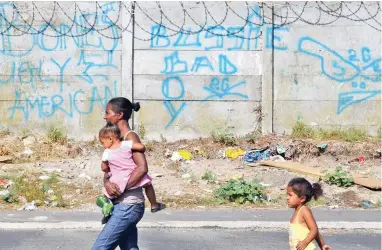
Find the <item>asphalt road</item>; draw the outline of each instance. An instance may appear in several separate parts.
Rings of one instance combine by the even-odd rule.
[[[167,250],[171,249],[178,250],[213,249],[226,250],[239,249],[237,250],[256,249],[288,249],[288,237],[287,232],[256,231],[240,230],[193,229],[140,229],[140,234],[139,245],[141,250]],[[80,249],[90,249],[98,233],[99,232],[93,231],[54,230],[50,231],[0,231],[0,249],[13,249],[18,250],[25,249],[35,250],[69,249],[67,250]],[[381,234],[375,233],[329,232],[324,232],[324,237],[327,243],[331,245],[335,250],[374,250],[381,249]]]

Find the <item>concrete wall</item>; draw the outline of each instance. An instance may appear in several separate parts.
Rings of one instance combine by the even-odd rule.
[[[182,4],[177,2],[138,2],[134,10],[135,16],[133,21],[131,3],[81,2],[37,3],[34,12],[32,3],[17,3],[16,12],[10,3],[2,2],[0,6],[0,13],[8,19],[0,18],[1,35],[0,40],[1,63],[0,82],[0,125],[17,130],[24,127],[42,130],[53,124],[65,127],[70,136],[78,138],[92,138],[102,125],[103,110],[110,97],[124,96],[141,103],[141,109],[134,117],[134,125],[144,126],[148,137],[158,139],[163,136],[170,140],[211,135],[211,131],[224,127],[239,135],[260,129],[264,132],[289,132],[296,120],[325,127],[342,126],[361,126],[374,133],[380,125],[381,61],[381,26],[373,19],[380,20],[380,13],[370,8],[371,14],[363,9],[357,12],[357,18],[339,18],[333,22],[335,4],[331,3],[320,11],[312,4],[294,2],[289,10],[297,12],[286,17],[286,5],[276,4],[273,11],[270,5],[259,5],[252,3],[248,6],[243,2],[186,2]],[[345,6],[355,13],[360,3],[349,3]],[[291,24],[280,27],[276,25],[286,21]],[[317,16],[324,25],[312,25],[317,22]],[[299,20],[293,16],[303,12]]]
[[[308,124],[317,125],[324,128],[343,127],[357,127],[365,129],[375,134],[381,125],[381,32],[372,27],[382,28],[376,21],[380,21],[381,16],[377,15],[374,21],[371,17],[376,13],[376,9],[369,7],[368,11],[372,11],[371,16],[362,6],[355,19],[369,19],[368,22],[356,21],[345,19],[339,19],[333,23],[336,18],[331,15],[321,15],[321,22],[331,23],[323,26],[317,25],[311,25],[298,21],[287,26],[285,30],[279,32],[285,45],[281,50],[275,50],[274,71],[274,131],[279,132],[290,132],[293,125],[297,120],[301,120]],[[305,16],[313,23],[319,18],[316,8],[308,5],[305,9]],[[354,13],[359,7],[360,2],[355,2],[351,4],[347,3]],[[283,12],[283,8],[278,8],[274,11],[279,15]],[[331,8],[338,7],[338,3],[332,3]]]

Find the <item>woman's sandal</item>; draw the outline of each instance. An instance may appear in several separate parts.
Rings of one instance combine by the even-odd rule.
[[[153,208],[151,208],[151,212],[154,213],[162,210],[166,208],[166,205],[162,203],[158,203],[157,207]]]

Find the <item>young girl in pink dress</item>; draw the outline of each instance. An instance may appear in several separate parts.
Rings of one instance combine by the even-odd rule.
[[[109,123],[99,131],[99,138],[105,149],[102,158],[101,168],[103,172],[110,174],[110,182],[117,184],[121,193],[123,193],[130,177],[130,176],[137,166],[134,162],[132,155],[132,151],[145,152],[145,146],[141,143],[132,143],[132,141],[121,141],[121,134],[118,126]],[[144,187],[145,189],[146,195],[152,205],[155,209],[151,209],[151,212],[156,212],[165,208],[165,205],[156,201],[154,189],[152,183],[152,179],[146,174],[135,186],[129,189],[134,189],[140,187]],[[103,193],[110,199],[114,199],[107,193],[105,188],[103,188]]]

